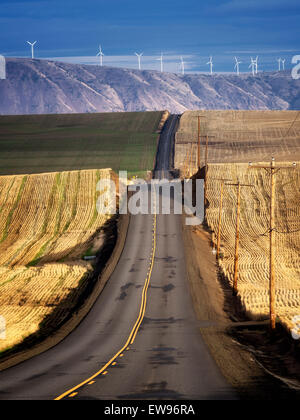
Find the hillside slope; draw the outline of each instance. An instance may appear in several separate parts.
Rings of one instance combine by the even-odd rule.
[[[300,109],[300,80],[296,81],[291,78],[290,72],[272,73],[262,73],[254,77],[249,74],[239,76],[233,75],[182,75],[152,71],[142,71],[105,67],[69,64],[44,60],[39,60],[7,58],[7,80],[0,80],[0,114],[84,113],[94,112],[138,111],[167,109],[175,113],[181,113],[186,110],[205,109],[286,110],[291,109]]]
[[[41,326],[51,329],[63,322],[77,302],[80,295],[88,284],[92,270],[90,263],[82,260],[83,255],[95,254],[99,249],[104,239],[103,228],[110,216],[98,214],[96,207],[96,185],[100,179],[116,179],[110,170],[94,170],[50,173],[46,174],[9,176],[0,177],[0,216],[0,312],[6,321],[6,337],[0,341],[0,353],[5,350],[19,343],[25,338],[39,330]]]

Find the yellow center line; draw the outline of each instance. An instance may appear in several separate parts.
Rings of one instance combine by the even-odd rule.
[[[76,392],[73,393],[68,396],[71,398],[72,398],[76,396],[77,395],[79,394]]]
[[[85,385],[90,383],[101,374],[105,375],[109,372],[106,371],[109,366],[117,364],[115,361],[119,356],[122,357],[123,353],[128,346],[134,343],[135,339],[145,315],[147,299],[147,294],[155,260],[156,246],[157,217],[154,213],[154,218],[153,227],[154,231],[153,238],[153,245],[151,259],[150,267],[150,271],[147,275],[142,294],[142,299],[139,314],[134,326],[131,331],[127,340],[125,344],[100,370],[90,377],[66,392],[55,398],[55,400],[61,400],[68,396],[72,397],[78,394],[76,391],[81,388]],[[154,193],[154,195],[154,201],[156,198]]]

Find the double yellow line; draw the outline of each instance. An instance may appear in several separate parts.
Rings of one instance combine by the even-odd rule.
[[[156,249],[156,239],[157,221],[157,217],[154,213],[153,229],[152,248],[149,270],[145,282],[143,289],[142,298],[139,314],[134,326],[132,329],[126,342],[122,348],[97,372],[95,374],[76,386],[57,397],[55,400],[61,400],[67,397],[72,397],[77,395],[77,391],[85,385],[90,384],[94,379],[103,374],[107,374],[106,369],[115,362],[116,359],[121,356],[124,351],[129,349],[128,346],[133,344],[140,327],[145,315],[147,300],[147,293],[149,286],[150,281],[152,274],[154,264]]]

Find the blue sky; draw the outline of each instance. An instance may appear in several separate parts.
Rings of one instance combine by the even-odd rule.
[[[208,71],[207,61],[209,55],[214,55],[215,71],[233,71],[233,56],[238,55],[242,62],[240,71],[249,71],[248,67],[251,55],[260,57],[260,69],[269,71],[277,68],[276,60],[279,56],[286,59],[286,68],[291,67],[290,62],[293,55],[300,54],[300,0],[212,0],[208,1],[196,0],[71,0],[0,0],[0,24],[1,28],[0,47],[0,55],[26,57],[30,52],[25,40],[38,40],[36,51],[36,58],[60,58],[65,61],[97,64],[95,56],[100,42],[106,55],[104,64],[128,67],[136,67],[137,61],[133,55],[135,51],[144,52],[143,68],[159,69],[159,62],[155,60],[162,50],[165,56],[165,69],[171,71],[179,71],[179,57],[183,54],[187,71],[192,72]]]

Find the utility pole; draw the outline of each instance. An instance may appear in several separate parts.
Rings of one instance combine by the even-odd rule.
[[[199,115],[198,117],[198,170],[202,169],[201,168],[201,162],[200,164],[201,158],[201,148],[200,150],[201,144],[201,119]]]
[[[201,118],[207,118],[204,116],[198,116],[198,154],[197,152],[198,158],[198,169],[200,172],[201,166]]]
[[[209,138],[213,138],[216,136],[212,136],[206,135],[206,142],[205,159],[205,172],[204,189],[204,199],[205,207],[207,204],[207,184],[208,178],[207,180],[208,168],[208,146]]]
[[[235,248],[234,269],[233,295],[237,295],[238,291],[238,286],[239,264],[239,254],[240,232],[240,220],[241,198],[241,188],[244,187],[253,187],[253,185],[243,184],[242,185],[239,181],[237,184],[227,184],[225,185],[232,186],[236,186],[237,188],[237,202],[236,223],[236,227]]]
[[[217,248],[216,255],[217,259],[219,259],[220,253],[221,238],[222,224],[223,203],[224,192],[224,188],[225,182],[230,182],[233,180],[229,179],[214,179],[212,180],[221,181],[220,193],[219,210],[218,226],[217,243]]]
[[[184,177],[189,176],[189,149],[186,154],[186,157],[185,157],[183,165],[184,169]]]
[[[219,259],[220,253],[221,235],[222,218],[223,206],[224,187],[224,180],[222,180],[221,185],[221,193],[220,197],[219,214],[218,228],[217,247],[217,255],[216,253],[217,259]]]
[[[193,143],[191,143],[191,150],[190,154],[189,167],[189,177],[190,177],[192,176],[192,172],[191,168],[192,164],[193,148]]]
[[[276,328],[276,286],[275,263],[275,233],[276,229],[275,222],[275,204],[276,182],[276,175],[280,170],[287,169],[295,169],[296,165],[294,162],[293,167],[276,167],[275,162],[275,158],[273,157],[269,166],[253,166],[251,161],[248,165],[252,168],[259,169],[265,169],[269,175],[270,173],[270,210],[269,233],[269,290],[270,312],[270,327],[273,332]]]

